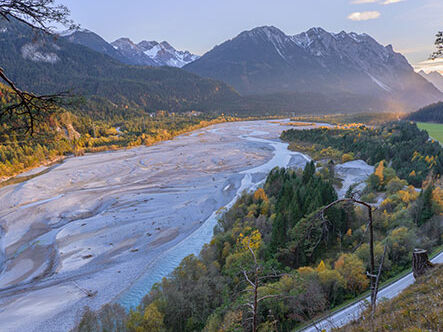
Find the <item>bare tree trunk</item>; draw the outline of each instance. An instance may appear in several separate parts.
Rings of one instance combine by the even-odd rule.
[[[258,295],[258,286],[259,282],[258,275],[258,267],[256,264],[255,269],[255,273],[254,294],[253,313],[253,326],[252,331],[255,332],[257,331],[257,323]]]
[[[424,274],[426,271],[434,266],[434,264],[429,261],[428,255],[426,250],[420,249],[414,249],[412,263],[413,275],[416,279],[420,276]]]
[[[375,266],[374,243],[373,222],[373,218],[372,211],[373,209],[371,205],[365,202],[357,200],[353,198],[343,198],[345,199],[340,199],[333,202],[323,208],[320,212],[323,219],[324,219],[324,214],[326,210],[335,205],[339,203],[348,202],[365,206],[368,210],[368,217],[369,221],[368,224],[370,236],[369,242],[370,256],[370,271],[366,274],[370,278],[371,300],[371,309],[372,313],[375,309],[377,292],[376,294],[376,280],[377,276],[375,273]]]
[[[375,301],[376,299],[378,294],[380,278],[382,271],[385,257],[387,249],[387,245],[386,247],[385,245],[384,250],[381,260],[378,272],[375,283]],[[375,308],[374,309],[375,311]]]
[[[372,207],[369,206],[368,209],[369,224],[370,238],[369,244],[370,246],[370,277],[371,283],[371,306],[373,312],[375,310],[376,302],[376,286],[375,265],[374,244],[373,222],[372,211]]]
[[[253,269],[254,276],[253,278],[254,282],[249,278],[246,270],[243,270],[243,274],[247,282],[251,287],[251,292],[253,295],[251,301],[246,304],[250,309],[250,313],[252,313],[252,332],[257,332],[258,326],[258,307],[260,302],[267,299],[278,298],[282,298],[283,296],[279,294],[271,294],[258,297],[258,290],[263,280],[273,278],[279,278],[285,274],[277,274],[277,273],[270,275],[261,275],[261,267],[257,261],[256,255],[253,250],[248,243],[248,248],[251,253],[253,257],[254,263],[254,271]]]

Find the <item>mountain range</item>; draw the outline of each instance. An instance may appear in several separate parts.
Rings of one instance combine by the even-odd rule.
[[[365,97],[369,96],[375,100],[382,101],[384,105],[392,110],[400,107],[410,109],[443,99],[442,93],[422,77],[416,73],[403,55],[394,51],[391,45],[383,46],[367,34],[347,33],[343,31],[339,33],[330,33],[321,28],[313,28],[300,34],[289,36],[274,26],[263,26],[244,32],[214,48],[195,61],[183,67],[186,70],[205,77],[221,80],[231,85],[243,95],[255,95],[303,93],[317,93],[329,96],[345,94]]]
[[[418,71],[419,74],[430,82],[437,88],[442,92],[443,92],[443,75],[436,71],[431,71],[433,72],[425,73],[422,69],[419,73]]]
[[[414,71],[405,58],[390,46],[382,46],[367,34],[345,33],[331,33],[319,28],[314,28],[297,35],[289,36],[273,26],[259,27],[243,33],[215,47],[200,58],[186,51],[177,51],[168,42],[144,41],[136,44],[126,37],[109,43],[95,33],[87,30],[77,30],[53,36],[43,35],[36,39],[36,32],[17,20],[0,20],[0,65],[23,88],[34,92],[47,93],[64,90],[85,96],[87,100],[99,100],[95,104],[112,112],[114,108],[132,108],[141,111],[153,111],[161,109],[172,111],[197,110],[211,112],[247,113],[252,114],[356,112],[363,111],[398,111],[411,110],[443,99],[443,93]]]
[[[111,57],[113,51],[99,40],[93,47],[100,48],[100,53],[86,46],[70,42],[68,39],[50,35],[40,34],[21,22],[12,19],[8,21],[0,19],[0,63],[6,74],[15,81],[17,85],[26,90],[39,93],[49,93],[68,91],[76,95],[84,96],[86,100],[101,98],[97,104],[111,112],[118,108],[145,111],[167,110],[172,111],[186,111],[191,109],[222,112],[221,106],[225,100],[234,100],[239,97],[238,93],[222,82],[200,77],[194,74],[172,67],[131,66],[120,62]]]
[[[62,38],[66,39],[70,42],[82,45],[101,53],[105,54],[123,63],[133,65],[158,66],[167,66],[180,68],[187,64],[196,60],[200,57],[187,51],[181,51],[177,50],[165,41],[160,42],[154,41],[148,41],[144,40],[137,44],[132,41],[128,38],[120,38],[111,43],[106,42],[102,37],[95,33],[86,29],[76,29],[78,30],[69,31],[59,34]]]

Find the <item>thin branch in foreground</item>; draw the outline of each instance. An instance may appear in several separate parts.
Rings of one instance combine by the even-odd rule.
[[[70,12],[67,6],[56,4],[55,0],[0,0],[0,17],[8,21],[15,19],[41,32],[49,33],[53,33],[54,28],[49,24],[54,23],[58,23],[71,28],[75,28],[73,22],[69,18]]]
[[[61,104],[61,99],[69,95],[65,92],[47,95],[38,95],[24,91],[18,88],[10,78],[5,74],[3,69],[0,66],[0,78],[10,87],[17,97],[18,101],[0,108],[0,120],[5,117],[9,117],[10,121],[15,116],[21,117],[24,124],[22,129],[27,133],[33,134],[37,123],[43,120],[45,116],[59,108]]]

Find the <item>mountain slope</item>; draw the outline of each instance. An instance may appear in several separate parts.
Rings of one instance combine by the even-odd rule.
[[[164,41],[160,43],[153,41],[143,41],[137,44],[138,47],[143,50],[144,54],[153,59],[156,63],[160,65],[164,65],[181,68],[181,67],[198,59],[200,57],[187,51],[180,51],[171,46],[168,42]]]
[[[425,73],[424,71],[420,71],[418,74],[420,75],[430,82],[438,89],[443,92],[443,75],[438,72],[434,71],[429,73]]]
[[[414,107],[443,99],[443,94],[417,74],[402,55],[393,51],[390,45],[383,47],[368,35],[342,32],[336,34],[330,33],[320,28],[315,28],[295,36],[289,36],[273,26],[265,26],[246,31],[214,48],[199,59],[185,66],[184,69],[203,76],[223,80],[245,95],[301,92],[320,93],[325,95],[340,94],[349,94],[367,96],[395,105],[400,102],[408,103]]]
[[[178,111],[191,109],[208,110],[220,110],[223,100],[237,98],[238,94],[224,83],[202,78],[177,68],[160,67],[162,68],[128,66],[120,63],[103,54],[94,51],[84,46],[72,43],[63,38],[55,38],[51,36],[42,36],[35,41],[35,33],[28,27],[16,21],[0,20],[0,62],[8,75],[15,80],[20,87],[34,92],[45,93],[68,90],[74,93],[83,95],[87,97],[96,96],[107,98],[117,106],[126,107],[133,107],[146,110],[153,110],[164,109],[171,111]]]
[[[393,299],[386,301],[381,301],[376,310],[372,320],[370,316],[369,310],[363,313],[362,317],[359,317],[347,325],[337,330],[344,332],[371,331],[371,329],[375,331],[440,331],[443,323],[443,264],[437,264],[435,267],[407,288],[398,296]]]
[[[123,63],[134,65],[181,67],[199,58],[199,56],[193,54],[188,51],[183,51],[177,50],[165,41],[160,43],[156,41],[143,41],[137,44],[132,41],[128,38],[120,38],[111,43],[107,42],[97,34],[88,30],[84,29],[80,30],[68,31],[61,34],[61,37],[73,43],[80,44],[100,53],[107,55]]]
[[[156,62],[144,53],[142,49],[141,49],[133,42],[128,38],[120,38],[110,44],[114,47],[119,53],[123,55],[128,63],[135,65],[156,66],[157,64]]]
[[[129,64],[133,64],[125,56],[116,50],[116,49],[97,34],[93,32],[86,29],[81,30],[69,31],[61,34],[61,37],[69,41],[69,42],[85,46],[97,52],[104,54],[121,62]]]

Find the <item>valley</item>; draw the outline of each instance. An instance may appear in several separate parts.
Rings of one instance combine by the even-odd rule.
[[[278,5],[268,1],[213,2],[172,0],[168,2],[60,0],[0,0],[0,332],[233,332],[358,331],[440,331],[442,324],[441,275],[443,259],[443,35],[441,28],[442,4],[437,0],[351,0],[336,2],[281,1]]]
[[[308,158],[300,153],[287,151],[287,144],[277,141],[281,131],[290,127],[266,121],[221,124],[200,130],[151,147],[140,147],[124,151],[99,153],[68,159],[48,172],[25,182],[0,189],[2,239],[1,244],[1,259],[2,263],[1,282],[0,318],[3,327],[15,330],[34,324],[36,332],[44,326],[45,331],[59,331],[73,326],[76,317],[85,305],[95,309],[108,302],[117,301],[128,307],[135,307],[153,284],[171,272],[181,259],[192,253],[197,254],[211,235],[220,208],[230,206],[242,191],[251,189],[262,181],[268,172],[276,166],[290,166],[303,167]],[[83,289],[98,293],[91,298],[84,294]],[[37,311],[34,303],[39,303]]]

